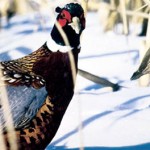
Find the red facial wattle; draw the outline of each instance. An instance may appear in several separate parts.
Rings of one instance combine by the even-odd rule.
[[[70,23],[71,21],[71,15],[67,10],[63,10],[61,13],[59,18],[58,21],[62,28],[63,27],[68,23],[66,22]]]
[[[66,19],[59,19],[58,21],[61,27],[64,27],[66,25],[67,21]]]

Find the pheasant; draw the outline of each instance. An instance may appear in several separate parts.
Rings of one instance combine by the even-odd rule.
[[[56,10],[57,14],[56,22],[53,27],[49,38],[39,49],[25,57],[14,60],[0,62],[0,67],[2,74],[0,78],[0,86],[4,86],[2,85],[5,84],[8,96],[12,118],[14,123],[15,130],[15,134],[17,138],[17,143],[18,149],[25,149],[29,150],[32,149],[40,150],[44,149],[51,141],[55,135],[58,129],[64,114],[73,96],[74,92],[74,80],[72,74],[72,70],[69,55],[71,51],[74,61],[75,71],[77,74],[78,62],[78,55],[81,49],[80,44],[80,36],[82,32],[85,28],[85,21],[84,12],[80,4],[76,3],[68,3],[63,8],[57,7]],[[4,116],[3,111],[1,106],[0,109],[0,125],[3,131],[3,134],[7,148],[10,149],[10,144],[8,138],[8,132],[5,126],[10,124],[9,123]],[[67,37],[69,45],[66,45],[61,33],[60,28]]]
[[[149,48],[145,55],[137,71],[134,72],[131,78],[131,80],[135,80],[146,74],[150,73],[150,50]]]

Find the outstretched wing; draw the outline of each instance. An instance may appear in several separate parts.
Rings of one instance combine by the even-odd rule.
[[[35,88],[39,88],[44,86],[45,84],[45,83],[44,79],[40,76],[39,76],[32,71],[32,70],[34,63],[41,59],[43,57],[47,56],[50,52],[44,44],[43,46],[36,51],[27,56],[26,56],[22,58],[10,61],[5,61],[0,63],[0,68],[2,72],[2,76],[0,78],[0,84],[1,86],[4,82],[7,85],[19,86],[20,85],[32,86]]]

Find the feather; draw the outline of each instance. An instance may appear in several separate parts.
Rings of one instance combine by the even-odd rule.
[[[45,83],[43,78],[34,73],[32,70],[33,67],[35,62],[46,56],[50,53],[52,52],[44,48],[44,46],[43,46],[37,50],[29,55],[19,59],[8,61],[2,62],[0,63],[0,67],[2,70],[4,77],[0,77],[0,80],[4,80],[6,84],[14,86],[24,85],[31,86],[36,88],[40,88],[44,86]],[[0,82],[0,86],[2,83],[3,82]],[[42,80],[42,82],[39,81]]]
[[[93,82],[94,82],[101,85],[105,87],[112,87],[113,91],[117,91],[122,87],[117,84],[115,84],[101,77],[96,76],[88,72],[84,71],[80,69],[78,69],[78,74],[87,79],[92,81]]]
[[[36,115],[38,109],[41,107],[47,96],[47,93],[45,87],[38,89],[38,90],[31,87],[22,86],[16,87],[10,86],[6,86],[7,92],[8,94],[8,98],[13,119],[14,123],[16,129],[24,126],[28,124],[31,119]],[[0,124],[3,128],[5,123],[6,126],[7,120],[6,122],[3,115],[3,111],[1,107],[0,110]],[[5,111],[4,112],[5,114]],[[25,120],[27,121],[24,121]]]

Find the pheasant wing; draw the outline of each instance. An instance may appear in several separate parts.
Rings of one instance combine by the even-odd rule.
[[[6,88],[8,97],[10,111],[10,115],[9,113],[6,114],[10,117],[12,117],[14,124],[14,126],[16,129],[21,128],[27,126],[31,119],[35,116],[37,112],[40,108],[44,102],[47,96],[47,92],[45,88],[46,87],[39,88],[41,89],[36,89],[31,87],[21,86],[19,88],[14,86],[8,86],[7,84]],[[5,127],[6,126],[10,124],[9,119],[4,116],[6,115],[4,115],[7,110],[2,107],[0,107],[0,128],[4,129]],[[0,99],[1,101],[1,97]]]
[[[39,76],[32,71],[32,70],[34,63],[38,61],[42,58],[48,55],[50,52],[48,49],[43,46],[41,48],[34,52],[29,55],[22,58],[10,61],[5,61],[0,63],[0,68],[2,72],[2,74],[0,78],[0,84],[1,86],[4,82],[7,85],[11,85],[15,86],[22,85],[31,86],[35,88],[40,88],[44,86],[45,84],[45,83],[44,79],[40,76]]]

